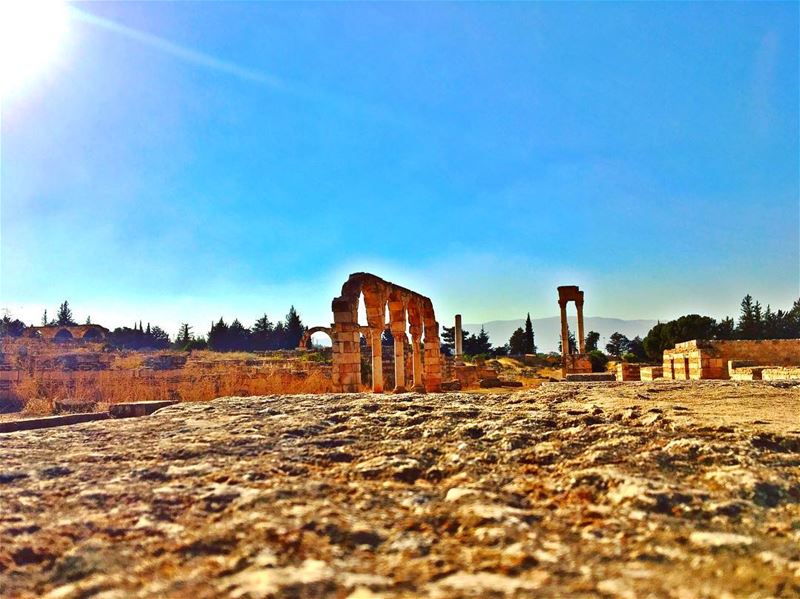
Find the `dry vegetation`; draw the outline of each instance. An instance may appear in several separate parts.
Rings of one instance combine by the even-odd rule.
[[[287,352],[272,356],[240,352],[226,353],[203,351],[187,354],[166,351],[152,352],[116,351],[107,353],[99,345],[68,348],[41,345],[13,346],[4,343],[3,356],[7,369],[2,373],[12,384],[4,410],[27,416],[49,415],[55,412],[57,402],[72,400],[89,405],[83,409],[105,410],[108,404],[131,401],[164,400],[201,401],[227,395],[249,396],[271,394],[325,393],[332,389],[325,356],[312,352],[298,355]],[[91,368],[63,367],[63,361],[67,358],[91,364]]]
[[[66,399],[78,399],[98,405],[132,401],[166,400],[201,401],[229,395],[248,396],[276,394],[323,393],[330,392],[330,379],[321,372],[311,372],[304,376],[289,371],[250,372],[228,366],[223,366],[210,372],[196,373],[182,373],[177,381],[175,374],[138,376],[132,371],[129,376],[121,376],[118,371],[83,373],[76,373],[68,378],[64,377],[52,378],[39,373],[24,377],[17,387],[17,393],[24,405],[23,413],[41,415],[53,413],[55,401]]]

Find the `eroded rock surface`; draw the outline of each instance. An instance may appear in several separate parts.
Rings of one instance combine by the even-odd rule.
[[[585,596],[655,597],[792,596],[800,595],[800,432],[798,387],[750,383],[618,385],[550,384],[533,391],[484,394],[274,396],[179,404],[140,418],[0,435],[0,597],[236,597]]]

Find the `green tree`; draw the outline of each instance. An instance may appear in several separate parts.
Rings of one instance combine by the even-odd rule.
[[[151,346],[157,349],[164,349],[170,346],[170,341],[169,334],[159,326],[155,325],[150,330],[148,335]]]
[[[761,339],[762,318],[761,307],[759,301],[754,301],[751,295],[747,294],[743,299],[740,305],[740,316],[737,325],[737,337],[741,339]]]
[[[614,332],[609,338],[609,342],[606,346],[606,351],[611,357],[620,358],[627,350],[628,345],[630,341],[626,336],[618,332]]]
[[[228,329],[228,348],[233,351],[245,351],[249,349],[250,341],[250,330],[244,327],[242,323],[236,317]]]
[[[600,333],[593,331],[589,331],[585,338],[585,348],[587,353],[597,350],[600,337]]]
[[[537,349],[534,340],[534,332],[532,326],[532,321],[528,312],[525,324],[524,337],[524,354],[535,354]]]
[[[592,372],[603,372],[606,370],[606,366],[608,362],[608,357],[600,350],[595,349],[587,352],[587,353],[592,366]]]
[[[577,350],[577,345],[575,335],[572,331],[568,331],[568,337],[569,353],[575,353]],[[558,346],[558,353],[561,354],[563,353],[562,342],[559,337]]]
[[[20,337],[26,327],[24,323],[18,319],[12,319],[10,315],[7,312],[0,320],[0,337]]]
[[[526,338],[525,331],[519,326],[512,334],[508,343],[508,353],[511,355],[523,355],[531,352],[526,352],[527,347],[526,344]]]
[[[285,338],[284,347],[288,349],[293,349],[297,348],[306,329],[299,315],[292,304],[285,318]]]
[[[208,334],[208,344],[209,348],[215,351],[229,351],[230,347],[228,341],[228,335],[229,327],[221,317],[217,323],[213,323]]]
[[[274,331],[274,326],[265,313],[263,316],[257,319],[252,329],[251,342],[253,349],[258,350],[265,350],[271,348],[272,338]]]
[[[192,341],[193,340],[193,336],[191,332],[192,328],[188,323],[181,323],[176,337],[174,347],[175,345],[176,349],[186,350]]]
[[[634,358],[627,360],[638,362],[645,361],[647,357],[642,338],[640,336],[636,336],[627,343],[625,350],[626,355],[630,355]]]
[[[481,354],[486,354],[491,353],[492,345],[486,332],[482,325],[480,333],[477,336],[473,334],[468,338],[463,338],[463,350],[465,354],[473,356]]]
[[[60,306],[57,312],[55,324],[62,326],[73,326],[77,325],[73,317],[73,315],[66,300]]]
[[[455,350],[455,326],[451,327],[442,327],[441,338],[443,348],[447,348],[451,355]],[[462,329],[462,351],[463,349],[463,340],[467,339],[470,335],[469,331]]]

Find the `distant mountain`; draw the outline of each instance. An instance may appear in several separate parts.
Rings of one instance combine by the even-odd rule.
[[[600,334],[599,348],[603,350],[611,334],[619,332],[630,338],[637,336],[644,337],[657,322],[656,320],[626,320],[614,318],[596,317],[585,317],[584,322],[585,334],[593,330]],[[535,341],[538,352],[544,352],[557,351],[560,334],[560,317],[556,316],[546,318],[532,319]],[[500,346],[507,343],[514,330],[520,327],[524,328],[525,319],[493,321],[482,323],[493,345]],[[577,336],[577,318],[573,316],[568,316],[569,330]],[[470,333],[479,333],[482,324],[464,324],[463,328]],[[448,322],[442,326],[451,326]]]

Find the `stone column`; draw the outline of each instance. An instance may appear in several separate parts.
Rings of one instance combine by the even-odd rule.
[[[462,317],[459,313],[455,317],[455,328],[454,332],[455,352],[455,361],[459,364],[462,360]]]
[[[416,332],[413,327],[411,331],[412,339],[413,371],[413,390],[417,393],[426,391],[423,384],[422,369],[421,333],[417,328]]]
[[[426,325],[425,332],[424,348],[425,354],[425,383],[426,391],[431,392],[440,392],[442,379],[441,354],[439,332],[439,323],[434,323],[431,331]]]
[[[566,356],[569,354],[569,340],[568,333],[569,335],[566,307],[566,303],[559,302],[560,307],[561,325],[562,356]],[[565,364],[566,362],[566,357],[565,358]]]
[[[394,358],[395,384],[394,393],[406,393],[405,362],[405,356],[404,352],[406,339],[405,332],[392,331],[394,342]]]
[[[334,322],[331,326],[333,343],[332,352],[332,382],[333,390],[337,392],[361,392],[359,329],[355,308],[350,302],[342,298],[335,298],[332,304],[334,315]]]
[[[392,323],[392,337],[394,337],[394,393],[406,393],[406,357],[405,353],[406,345],[405,321],[401,323]]]
[[[372,362],[372,387],[374,393],[383,393],[383,375],[382,352],[381,338],[382,330],[374,327],[370,330],[371,340]]]
[[[579,353],[584,355],[585,351],[584,323],[583,316],[583,301],[581,301],[576,303],[577,311],[578,343]]]

